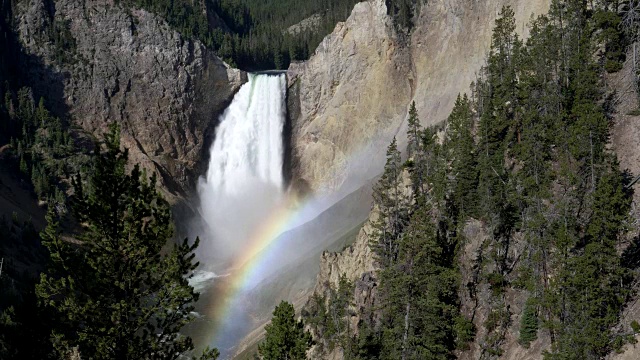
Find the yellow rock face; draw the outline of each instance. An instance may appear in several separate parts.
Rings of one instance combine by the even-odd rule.
[[[291,101],[299,105],[291,112],[293,124],[293,178],[305,184],[313,191],[321,193],[335,190],[343,186],[376,176],[382,168],[386,147],[393,136],[397,135],[401,148],[405,138],[403,126],[411,100],[416,102],[422,122],[427,126],[443,121],[448,116],[458,93],[466,92],[483,63],[489,48],[494,21],[502,6],[510,5],[515,9],[519,30],[526,34],[527,24],[533,15],[548,11],[550,0],[488,0],[479,2],[468,0],[435,0],[423,5],[411,37],[396,32],[383,0],[373,0],[357,4],[348,20],[337,25],[333,33],[326,37],[309,61],[292,64],[288,72]]]

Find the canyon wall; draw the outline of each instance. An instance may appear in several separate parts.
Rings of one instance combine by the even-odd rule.
[[[175,201],[194,189],[196,178],[206,170],[208,150],[217,116],[223,111],[235,92],[246,80],[246,73],[230,68],[199,42],[187,39],[174,30],[161,18],[144,10],[128,9],[111,0],[30,0],[18,3],[16,12],[17,32],[24,52],[21,64],[37,97],[44,96],[46,103],[54,112],[97,138],[105,132],[109,123],[116,122],[121,125],[123,145],[129,148],[131,160],[159,174],[160,184],[170,201]],[[68,44],[65,51],[57,46],[52,34],[62,38]]]
[[[293,64],[288,71],[290,91],[290,109],[294,122],[294,150],[296,165],[294,174],[316,191],[334,190],[350,175],[350,151],[357,149],[373,150],[368,156],[372,158],[384,153],[393,136],[397,135],[399,141],[406,136],[403,127],[410,103],[414,100],[423,125],[428,126],[443,122],[449,114],[459,93],[468,92],[471,83],[484,63],[491,43],[491,35],[495,20],[502,7],[508,5],[514,9],[520,37],[527,37],[527,25],[532,17],[546,13],[551,0],[526,1],[522,0],[492,0],[480,2],[472,0],[433,0],[422,6],[410,39],[402,38],[394,28],[391,18],[387,14],[384,0],[372,0],[357,5],[346,23],[338,24],[333,33],[326,38],[309,61]],[[364,254],[362,246],[368,242],[360,239],[367,232],[364,228],[354,248],[341,255],[323,254],[319,284],[337,285],[338,275],[332,269],[345,267],[344,262],[355,249]],[[367,261],[357,261],[359,269],[349,265],[350,280],[355,281],[361,274],[372,270]],[[369,139],[377,139],[376,147],[365,147]],[[368,165],[382,168],[383,162]],[[334,173],[333,182],[324,179]]]
[[[458,94],[467,92],[484,62],[490,46],[492,30],[500,9],[507,4],[514,8],[520,36],[527,37],[527,24],[533,16],[546,13],[551,0],[528,1],[506,0],[475,1],[471,0],[433,0],[422,6],[410,37],[398,32],[386,11],[384,0],[373,0],[356,5],[350,18],[326,38],[309,61],[293,64],[288,70],[290,91],[289,106],[293,124],[293,177],[304,189],[319,193],[334,191],[349,183],[380,174],[387,145],[396,134],[402,148],[405,136],[405,121],[410,103],[415,101],[423,126],[434,125],[446,120]],[[374,307],[377,284],[374,259],[369,245],[372,226],[377,214],[374,206],[368,220],[358,234],[353,245],[338,253],[325,252],[322,256],[314,293],[322,295],[338,287],[339,277],[344,273],[355,285],[353,312],[350,321],[354,329],[361,309]],[[507,297],[516,317],[506,337],[504,359],[537,359],[549,344],[549,339],[543,335],[528,350],[517,344],[519,310],[524,306],[525,296],[514,292]],[[463,251],[462,257],[468,260],[461,268],[463,278],[472,276],[472,262],[486,232],[481,223],[470,223],[465,230],[471,239]],[[489,307],[462,296],[463,310],[480,329]],[[456,354],[462,359],[478,358],[482,350],[481,344],[474,342],[467,351]],[[325,354],[316,348],[311,353],[318,358],[342,359],[340,348]],[[479,289],[479,297],[487,297],[490,289]]]
[[[411,102],[415,101],[422,123],[431,126],[446,119],[458,93],[467,92],[478,71],[484,63],[490,44],[494,22],[502,6],[509,5],[514,9],[519,32],[526,36],[528,22],[534,16],[548,11],[550,0],[525,1],[521,0],[431,0],[422,5],[410,36],[398,31],[387,13],[385,0],[373,0],[357,4],[346,22],[338,24],[332,34],[326,37],[309,61],[292,64],[288,71],[290,92],[289,107],[293,125],[293,182],[317,192],[328,192],[378,175],[382,167],[386,147],[396,134],[401,145],[405,138],[403,125]]]
[[[372,1],[357,8],[360,13],[351,17],[365,22],[364,29],[374,23],[385,27],[385,38],[379,42],[396,44],[388,47],[389,53],[375,52],[377,46],[359,47],[348,41],[340,41],[345,28],[358,27],[351,19],[338,27],[308,63],[296,64],[290,68],[290,86],[300,103],[296,104],[295,147],[297,174],[312,190],[324,191],[349,177],[349,151],[362,148],[369,138],[390,141],[392,134],[404,137],[403,124],[410,101],[415,101],[423,125],[434,125],[445,120],[452,108],[457,94],[466,91],[485,60],[490,44],[494,21],[502,5],[511,5],[515,12],[519,35],[526,38],[528,23],[532,15],[546,13],[550,0],[528,1],[489,0],[480,2],[469,0],[433,0],[424,5],[416,21],[416,26],[405,48],[398,44],[403,41],[391,25],[382,1]],[[358,307],[374,305],[376,288],[375,263],[370,247],[371,223],[378,217],[375,207],[352,245],[337,253],[325,252],[322,256],[314,294],[326,294],[331,287],[337,289],[340,275],[344,274],[355,284],[352,327],[357,323]],[[639,130],[637,113],[638,101],[635,94],[630,59],[621,72],[604,77],[608,87],[616,90],[616,110],[613,120],[611,146],[617,153],[622,167],[637,175],[640,168],[637,147]],[[518,343],[519,324],[526,298],[523,292],[510,288],[504,299],[512,315],[510,327],[506,330],[501,359],[540,359],[552,342],[544,331],[527,349]],[[463,314],[472,319],[479,331],[467,350],[456,353],[459,359],[477,359],[482,357],[483,324],[489,314],[490,289],[485,285],[477,289],[476,299],[472,299],[464,289],[460,290]],[[460,268],[463,285],[474,276],[474,263],[481,246],[490,233],[481,222],[473,220],[466,224],[464,231],[468,241],[461,250]],[[624,333],[633,333],[629,325],[633,320],[640,321],[640,303],[634,300],[630,302],[615,330]],[[359,69],[342,83],[334,77],[335,73],[317,66],[315,57],[328,57],[343,69]],[[376,82],[369,80],[384,78],[385,74],[372,74],[368,72],[387,68],[394,69],[396,75],[405,74],[378,87],[369,87]],[[612,353],[608,359],[638,359],[638,345],[628,344],[618,353]],[[511,252],[522,252],[526,241],[516,236]],[[359,51],[373,53],[374,59],[360,63]],[[318,98],[340,105],[325,109],[316,103]],[[328,354],[322,354],[323,358],[342,359],[338,348]],[[322,177],[337,173],[336,182],[328,183]],[[349,94],[351,102],[341,100],[342,94]],[[631,215],[638,221],[639,214],[635,209]],[[376,110],[379,106],[390,106],[386,111]],[[636,191],[636,203],[640,197]],[[631,239],[638,234],[629,234]]]
[[[517,30],[521,37],[528,36],[528,25],[531,19],[548,11],[551,0],[429,0],[422,7],[416,22],[416,26],[411,38],[411,52],[416,88],[413,98],[421,120],[424,125],[432,125],[444,121],[451,111],[458,93],[470,93],[470,84],[476,79],[476,75],[484,64],[489,51],[495,20],[503,6],[509,6],[514,10]]]
[[[349,176],[361,175],[365,177],[379,173],[380,155],[404,118],[407,106],[413,94],[410,81],[405,80],[412,75],[409,49],[395,31],[383,0],[358,3],[346,22],[338,24],[333,32],[324,39],[309,61],[291,64],[288,73],[290,88],[290,114],[293,124],[293,178],[316,192],[328,192],[338,189],[347,182]]]

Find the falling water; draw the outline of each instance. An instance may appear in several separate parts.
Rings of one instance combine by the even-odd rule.
[[[277,190],[281,190],[283,183],[282,169],[283,155],[283,145],[282,134],[285,116],[284,98],[285,86],[285,75],[250,75],[249,82],[243,86],[221,119],[211,151],[211,157],[206,181],[200,188],[202,195],[212,192],[221,197],[238,195],[246,192],[248,185],[255,181],[273,186]]]
[[[222,264],[232,258],[243,249],[244,242],[255,228],[265,217],[283,198],[283,155],[284,150],[283,131],[286,115],[285,99],[286,95],[286,79],[284,74],[251,74],[248,81],[238,92],[230,105],[221,117],[210,153],[209,167],[205,179],[201,179],[198,187],[201,217],[204,221],[205,235],[199,257],[209,263]]]
[[[206,305],[220,297],[218,288],[224,284],[226,275],[235,271],[229,265],[245,250],[251,235],[275,207],[284,202],[284,186],[283,167],[284,147],[283,132],[286,119],[286,78],[284,74],[250,74],[248,82],[242,86],[220,119],[210,151],[209,167],[206,176],[200,179],[198,186],[199,204],[199,215],[192,225],[193,235],[200,235],[201,241],[197,256],[202,265],[190,282],[201,292],[200,306],[196,309],[203,312],[204,317],[194,324],[189,331],[204,345],[210,345],[207,330],[225,319],[219,319],[207,312]],[[253,326],[250,318],[240,317],[234,322],[232,328],[225,328],[223,337],[218,339],[216,344],[225,356],[230,347],[234,346]]]

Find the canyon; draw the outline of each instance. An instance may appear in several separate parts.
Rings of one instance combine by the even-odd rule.
[[[423,126],[443,124],[450,112],[458,94],[467,92],[486,59],[494,23],[500,9],[507,4],[514,9],[519,35],[526,39],[530,19],[547,11],[551,0],[429,0],[421,6],[410,35],[395,26],[384,0],[369,0],[356,5],[348,19],[325,38],[308,61],[294,62],[286,72],[290,156],[289,191],[300,197],[333,196],[337,200],[356,196],[359,206],[327,208],[325,214],[328,224],[346,213],[350,219],[339,225],[344,231],[323,239],[324,249],[313,249],[319,265],[315,284],[303,280],[303,295],[291,289],[288,294],[300,308],[311,293],[323,294],[337,285],[342,273],[355,283],[355,308],[375,303],[375,262],[369,244],[372,224],[377,215],[368,191],[374,179],[381,173],[387,145],[397,135],[401,147],[405,146],[406,121],[410,104],[414,101]],[[123,145],[130,149],[132,161],[159,174],[160,187],[179,212],[195,210],[194,193],[198,179],[205,173],[218,119],[248,77],[246,72],[228,66],[200,42],[183,37],[159,17],[141,9],[128,10],[112,0],[31,0],[19,3],[16,15],[18,36],[24,51],[21,62],[34,88],[52,110],[92,138],[99,138],[112,121],[122,125]],[[640,130],[637,116],[625,115],[638,104],[624,102],[616,118],[611,145],[619,154],[622,167],[637,173],[640,163],[637,152]],[[519,315],[515,315],[503,348],[502,359],[539,359],[551,340],[543,335],[526,350],[517,343]],[[469,241],[463,248],[461,269],[463,278],[471,276],[469,265],[488,230],[479,222],[469,222],[464,229]],[[46,34],[56,22],[68,23],[76,49],[61,62]],[[489,288],[481,289],[478,304],[462,296],[463,312],[480,325],[488,316],[482,303]],[[324,251],[364,221],[363,225],[342,252]],[[478,359],[481,355],[481,331],[468,350],[458,353],[460,359]],[[619,76],[608,79],[623,93],[631,86],[624,73],[631,71],[628,62]],[[516,291],[507,295],[513,313],[519,314],[527,299]],[[639,352],[630,344],[619,354],[611,355],[611,359],[633,359]],[[632,305],[625,313],[623,328],[632,320],[640,320],[640,309]],[[250,349],[260,337],[260,329],[244,342],[241,348]],[[322,357],[339,360],[342,355],[337,350]]]

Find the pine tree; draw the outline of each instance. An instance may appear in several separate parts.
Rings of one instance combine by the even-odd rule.
[[[431,213],[423,206],[412,215],[410,224],[400,241],[398,261],[394,266],[380,271],[380,290],[384,306],[383,317],[382,358],[413,359],[449,359],[455,346],[455,332],[454,327],[458,311],[457,306],[457,277],[452,260],[446,253],[442,240],[438,237]]]
[[[401,155],[397,148],[397,142],[395,137],[387,150],[387,158],[383,174],[374,188],[374,200],[378,207],[379,211],[379,215],[377,220],[374,224],[375,233],[373,237],[372,247],[377,256],[378,260],[382,267],[388,267],[395,262],[397,256],[398,246],[398,239],[407,223],[408,219],[408,206],[402,183],[401,175],[402,171]]]
[[[20,162],[19,164],[20,172],[24,174],[25,175],[29,175],[29,172],[27,162],[26,162],[24,154],[20,156]]]
[[[615,170],[617,165],[614,161],[600,179],[593,195],[590,220],[584,236],[578,238],[574,248],[577,254],[565,260],[555,284],[556,289],[562,290],[562,306],[558,308],[558,338],[548,359],[576,359],[602,357],[612,350],[611,329],[618,321],[621,307],[629,293],[629,274],[621,265],[616,250],[630,206],[631,197],[623,190],[622,176]]]
[[[407,155],[408,159],[407,164],[412,167],[411,172],[412,180],[415,185],[414,192],[417,192],[415,197],[420,198],[419,194],[423,189],[422,178],[424,174],[419,167],[422,162],[422,152],[423,148],[422,139],[422,130],[416,107],[415,101],[411,103],[409,111],[407,135]]]
[[[52,311],[58,320],[50,338],[61,357],[76,347],[81,355],[97,359],[176,359],[193,348],[193,341],[178,331],[192,319],[193,304],[199,296],[187,282],[197,265],[194,261],[194,251],[198,244],[198,240],[191,246],[186,241],[167,252],[162,250],[173,234],[169,205],[155,190],[155,177],[144,179],[137,165],[127,174],[128,151],[120,149],[119,130],[115,125],[105,137],[105,151],[98,154],[85,187],[78,177],[74,182],[75,192],[73,210],[83,227],[78,246],[61,238],[53,207],[49,211],[47,228],[42,233],[43,244],[50,250],[51,265],[38,284],[37,293],[41,303]],[[204,352],[203,358],[216,358],[216,350]]]
[[[536,311],[536,307],[532,298],[530,298],[526,303],[524,308],[522,314],[520,325],[520,330],[519,343],[526,347],[529,347],[529,344],[537,338],[538,324],[538,320]]]
[[[515,139],[520,120],[516,110],[519,106],[517,96],[518,76],[517,71],[521,57],[522,45],[515,32],[515,22],[514,11],[508,6],[502,8],[492,36],[492,43],[484,78],[478,80],[485,83],[483,93],[477,95],[483,98],[483,110],[479,122],[479,147],[478,151],[480,206],[483,219],[487,221],[492,232],[495,246],[494,260],[500,272],[505,271],[510,242],[510,238],[519,214],[515,209],[515,188],[508,167],[505,162]]]
[[[353,358],[360,360],[376,360],[380,359],[380,355],[382,352],[382,344],[381,333],[372,329],[371,324],[361,323],[359,329],[358,335],[353,353],[351,354]]]
[[[302,320],[296,321],[293,305],[283,301],[274,309],[273,316],[270,324],[265,327],[265,339],[259,346],[259,355],[265,360],[299,360],[306,359],[306,352],[313,344],[312,336],[309,332],[304,330],[304,324]]]
[[[9,338],[9,334],[16,331],[16,328],[20,325],[15,322],[15,311],[13,307],[10,307],[0,310],[0,358],[7,359],[13,358],[17,358],[18,356],[15,348],[16,344],[12,344]]]
[[[448,119],[448,125],[446,143],[446,147],[450,153],[452,182],[453,200],[456,207],[464,215],[470,215],[474,213],[477,200],[475,195],[478,182],[477,163],[475,151],[475,146],[472,132],[473,122],[473,116],[470,102],[466,94],[462,98],[459,94],[455,103],[454,108]]]
[[[425,202],[428,189],[427,183],[430,174],[429,169],[427,150],[423,140],[424,136],[424,132],[421,126],[416,107],[415,102],[412,101],[409,112],[407,136],[408,141],[407,150],[408,155],[412,168],[410,169],[413,188],[413,196],[417,204]]]
[[[45,108],[44,103],[44,98],[40,98],[38,105],[38,106],[35,111],[35,123],[36,127],[44,128],[48,124],[49,118],[49,113],[47,109]]]
[[[625,56],[625,43],[623,33],[621,30],[622,24],[622,20],[617,13],[619,7],[614,4],[610,4],[609,1],[604,1],[597,5],[593,16],[594,20],[594,27],[600,30],[598,34],[597,40],[604,45],[604,67],[606,71],[611,73],[619,71],[622,69]]]
[[[421,145],[421,127],[416,106],[415,101],[413,101],[410,106],[408,122],[407,138],[408,140],[407,151],[408,157],[414,157],[416,153],[420,151]]]

